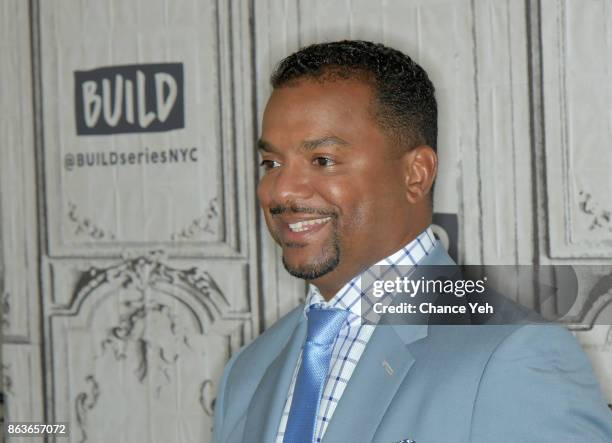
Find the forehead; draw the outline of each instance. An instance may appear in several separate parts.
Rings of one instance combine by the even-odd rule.
[[[372,88],[362,80],[345,79],[320,81],[308,79],[304,79],[290,85],[276,89],[272,92],[264,113],[262,127],[264,137],[274,135],[290,133],[305,136],[320,135],[321,131],[327,131],[339,136],[338,132],[347,133],[354,131],[376,131],[378,126],[373,116],[374,97]]]

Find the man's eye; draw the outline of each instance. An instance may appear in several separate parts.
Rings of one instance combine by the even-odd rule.
[[[267,171],[278,167],[280,166],[280,163],[276,161],[272,160],[262,160],[260,164],[263,168],[263,169]]]
[[[314,164],[318,166],[331,166],[335,165],[335,164],[334,160],[328,157],[316,157],[313,161]]]

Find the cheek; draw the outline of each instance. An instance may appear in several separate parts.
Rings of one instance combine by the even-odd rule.
[[[265,221],[271,232],[272,231],[271,216],[269,212],[270,203],[268,187],[269,187],[268,180],[262,178],[259,182],[257,186],[257,196],[259,204],[262,209],[264,216]]]
[[[262,203],[262,197],[265,185],[264,181],[266,179],[265,178],[261,178],[257,184],[256,191],[257,196],[260,203]]]
[[[265,210],[269,205],[269,181],[266,177],[262,177],[259,182],[256,190],[257,196],[259,203]]]
[[[359,186],[354,181],[343,186],[327,188],[328,197],[340,211],[340,235],[344,237],[344,241],[352,241],[355,236],[361,242],[373,240],[380,235],[384,235],[388,228],[394,226],[403,210],[401,195],[397,195],[400,191],[386,184],[382,185],[373,181],[366,186]]]
[[[376,198],[361,187],[357,186],[354,181],[348,181],[345,183],[323,184],[321,188],[321,194],[329,204],[334,206],[339,213],[339,224],[338,228],[342,231],[349,231],[356,233],[368,226],[368,221],[372,218],[373,214],[376,209]]]
[[[361,241],[363,236],[367,235],[370,231],[370,219],[372,212],[369,204],[361,200],[355,207],[353,207],[349,217],[345,221],[345,231],[352,235],[347,240],[355,239]]]

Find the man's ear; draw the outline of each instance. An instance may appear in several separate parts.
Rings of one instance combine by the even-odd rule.
[[[404,181],[407,200],[411,203],[415,204],[427,199],[433,185],[437,172],[437,154],[430,146],[422,145],[414,148],[406,152],[401,158],[404,174]]]

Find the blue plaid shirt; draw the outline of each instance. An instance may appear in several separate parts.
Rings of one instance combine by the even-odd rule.
[[[376,326],[368,325],[362,325],[361,316],[361,275],[354,278],[341,288],[330,301],[326,301],[315,286],[310,285],[304,308],[304,316],[314,307],[325,309],[344,309],[349,311],[347,322],[341,329],[334,344],[330,366],[318,411],[315,434],[317,443],[322,440],[329,422],[353,372]],[[375,265],[413,266],[417,263],[433,249],[437,241],[430,226],[407,245]],[[276,442],[282,443],[290,409],[296,379],[301,362],[301,353],[293,375],[278,431]]]

